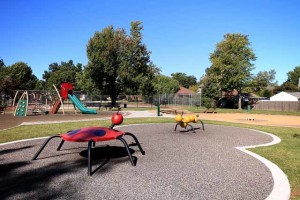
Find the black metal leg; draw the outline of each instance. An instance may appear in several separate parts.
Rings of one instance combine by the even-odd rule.
[[[136,144],[137,144],[139,149],[143,156],[144,154],[145,156],[145,152],[142,148],[138,140],[134,134],[127,132],[124,134],[127,135],[131,136],[134,140]]]
[[[206,130],[204,128],[204,124],[202,120],[198,120],[201,122],[203,131]]]
[[[193,131],[193,133],[196,133],[192,125],[188,124],[187,125],[188,127],[189,125],[191,129],[188,131]]]
[[[36,153],[32,159],[32,160],[36,160],[36,159],[45,147],[51,139],[55,138],[56,137],[61,137],[58,135],[54,135],[56,136],[52,136],[48,138]]]
[[[62,146],[63,146],[64,142],[64,140],[62,140],[57,149],[57,151],[60,151]]]
[[[121,140],[119,141],[123,142],[124,145],[127,151],[128,155],[129,158],[132,165],[133,166],[135,166],[135,163],[134,162],[131,154],[127,143],[122,137],[118,137],[115,139]]]
[[[176,124],[174,131],[176,131],[177,127],[180,123],[180,122]]]
[[[91,156],[91,152],[92,146],[95,142],[92,140],[91,139],[88,143],[88,176],[91,176],[92,170]]]

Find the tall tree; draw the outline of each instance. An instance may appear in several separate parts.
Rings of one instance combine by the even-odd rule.
[[[147,49],[146,45],[142,41],[143,37],[141,33],[143,29],[142,23],[138,21],[134,22],[131,22],[130,35],[131,36],[127,37],[124,43],[124,59],[121,64],[119,76],[122,83],[123,91],[128,94],[138,94],[151,95],[154,90],[152,82],[155,74],[158,70],[156,66],[150,61],[150,53]]]
[[[145,94],[153,91],[152,81],[154,77],[155,69],[154,65],[150,62],[150,52],[148,52],[146,47],[142,42],[141,30],[143,29],[141,22],[131,22],[131,31],[128,37],[124,29],[116,29],[112,26],[107,27],[100,32],[96,32],[93,37],[89,41],[87,47],[88,65],[86,70],[97,87],[103,94],[109,94],[112,102],[112,106],[115,106],[117,97],[122,90],[129,93],[135,93],[140,92]]]
[[[173,73],[172,72],[171,77],[177,80],[181,86],[186,87],[184,88],[189,88],[190,86],[195,85],[197,84],[197,80],[195,76],[191,75],[191,76],[186,75],[185,73],[177,72],[178,73]]]
[[[214,52],[210,54],[210,60],[212,64],[209,70],[209,73],[212,73],[217,80],[218,83],[220,84],[221,90],[230,91],[236,89],[239,94],[239,109],[241,109],[241,93],[243,88],[248,84],[251,77],[251,72],[254,68],[252,62],[256,60],[256,57],[253,51],[250,47],[250,43],[247,35],[235,33],[236,34],[227,34],[224,36],[224,40],[218,43]]]
[[[123,47],[125,46],[124,41],[126,41],[126,34],[123,29],[119,29],[115,30],[113,26],[109,26],[100,32],[96,32],[93,37],[89,41],[87,47],[88,65],[87,70],[95,84],[100,91],[105,94],[109,94],[112,101],[112,106],[115,106],[117,97],[121,90],[121,85],[120,80],[118,75],[121,64],[124,59]]]
[[[49,65],[49,69],[48,71],[44,71],[43,78],[45,80],[45,84],[47,89],[51,89],[54,84],[57,88],[62,82],[66,82],[73,83],[75,88],[78,90],[80,89],[77,83],[76,77],[78,73],[82,73],[82,64],[80,63],[74,64],[72,60],[67,61],[69,62],[61,62],[60,64],[56,63],[53,63]]]

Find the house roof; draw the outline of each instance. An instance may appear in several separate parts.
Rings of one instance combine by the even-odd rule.
[[[299,100],[300,98],[300,92],[285,92],[287,93],[298,98]]]
[[[278,92],[280,93],[273,95],[275,96],[270,97],[270,101],[299,101],[300,96],[300,92]]]
[[[182,87],[180,87],[180,90],[175,94],[194,94],[194,92],[186,88]]]

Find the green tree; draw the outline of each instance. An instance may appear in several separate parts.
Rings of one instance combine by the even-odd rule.
[[[251,78],[251,72],[254,68],[252,62],[256,60],[256,57],[253,51],[250,47],[250,43],[247,35],[245,35],[234,33],[236,34],[227,34],[224,36],[224,40],[218,43],[214,52],[210,54],[210,60],[212,64],[209,70],[209,76],[210,78],[212,73],[216,80],[220,85],[221,90],[228,91],[237,90],[239,95],[239,109],[241,109],[241,93],[243,88],[247,86]]]
[[[150,57],[150,53],[147,49],[146,45],[142,43],[142,36],[141,32],[143,29],[142,23],[138,21],[136,22],[131,22],[130,35],[131,36],[127,37],[124,43],[125,44],[124,53],[124,60],[121,64],[119,74],[118,74],[120,78],[123,90],[127,94],[138,94],[149,95],[153,94],[154,90],[153,86],[152,81],[156,72],[159,71],[155,65],[151,62]]]
[[[220,100],[221,96],[221,89],[219,81],[215,75],[214,77],[214,74],[209,72],[209,70],[212,68],[207,68],[206,70],[206,74],[205,76],[201,78],[200,83],[202,86],[202,96],[204,101],[205,99],[205,102],[203,102],[203,105],[207,105],[205,106],[209,109],[207,106],[213,104],[214,107],[216,107],[217,102]]]
[[[286,81],[282,84],[280,88],[277,89],[282,90],[298,90],[298,86],[300,75],[300,66],[296,66],[293,70],[288,72],[287,75],[288,77]]]
[[[176,80],[170,77],[163,75],[156,75],[154,81],[153,81],[156,95],[157,94],[173,94],[179,91],[180,87],[179,82]]]
[[[131,22],[130,36],[127,36],[124,29],[116,29],[112,26],[107,27],[100,32],[96,32],[93,37],[89,41],[87,47],[88,65],[87,70],[96,87],[104,94],[109,94],[112,102],[112,106],[115,106],[117,97],[122,91],[130,93],[138,93],[149,94],[154,91],[152,83],[156,69],[150,60],[150,52],[148,52],[146,47],[142,42],[141,30],[143,29],[141,22]]]
[[[177,73],[173,73],[171,74],[172,78],[176,79],[179,83],[182,86],[186,88],[188,88],[193,85],[196,85],[197,84],[197,80],[195,76],[189,76],[184,73],[178,72]]]
[[[45,81],[45,86],[47,89],[51,89],[53,84],[54,85],[59,88],[60,84],[63,82],[67,82],[72,83],[77,90],[80,90],[80,88],[77,84],[76,77],[78,73],[82,73],[82,64],[80,63],[74,64],[72,60],[67,61],[69,62],[61,62],[61,64],[55,63],[53,63],[49,65],[49,69],[48,71],[44,71],[43,78]]]
[[[277,84],[276,82],[274,83],[276,72],[274,69],[269,70],[271,71],[259,71],[255,77],[251,80],[250,85],[253,88],[254,92],[259,93],[264,90],[269,86],[275,86]]]
[[[100,92],[97,87],[94,81],[91,79],[90,74],[88,70],[89,69],[85,67],[82,73],[77,73],[76,78],[77,83],[78,85],[81,89],[82,90],[91,94],[92,94],[96,95],[100,93]]]
[[[9,74],[11,78],[13,81],[13,85],[14,89],[25,90],[31,90],[35,89],[36,84],[38,80],[36,76],[34,75],[30,66],[23,62],[18,62],[9,67]]]
[[[5,97],[10,94],[13,88],[13,81],[11,77],[10,75],[9,77],[9,68],[7,67],[2,59],[0,59],[0,105],[4,104],[5,102]]]

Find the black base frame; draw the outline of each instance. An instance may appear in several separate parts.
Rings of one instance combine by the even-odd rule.
[[[194,127],[190,124],[188,122],[187,127],[189,127],[191,128],[186,130],[188,131],[193,131],[191,132],[196,133]],[[198,122],[200,122],[202,126],[202,130],[204,131],[205,130],[203,121],[202,120],[198,120]],[[174,132],[175,131],[177,130],[177,126],[181,124],[183,122],[178,122],[175,126]]]

